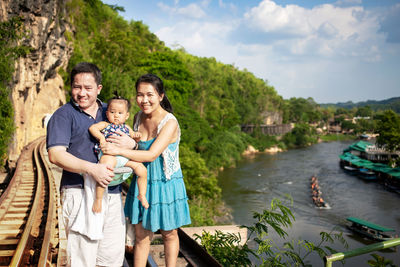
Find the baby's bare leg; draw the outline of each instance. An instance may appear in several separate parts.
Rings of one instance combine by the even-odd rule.
[[[96,194],[93,205],[92,210],[92,211],[96,213],[100,213],[102,209],[102,200],[104,192],[107,188],[104,188],[98,184],[96,184]],[[115,167],[116,163],[116,159],[115,156],[107,155],[103,155],[100,159],[100,163],[105,164],[108,166],[113,167]]]
[[[136,162],[132,161],[128,161],[125,165],[126,166],[132,168],[137,176],[137,181],[139,192],[137,199],[138,198],[144,208],[146,209],[150,206],[146,198],[147,184],[147,170],[145,166],[141,163]]]

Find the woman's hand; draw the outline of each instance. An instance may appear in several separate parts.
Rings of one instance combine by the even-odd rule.
[[[128,135],[119,130],[118,130],[115,132],[119,135],[111,135],[111,136],[107,138],[107,142],[113,143],[115,145],[121,148],[133,149],[136,145],[136,142]],[[104,148],[102,147],[101,147],[102,149]]]
[[[103,153],[109,155],[118,155],[118,151],[122,150],[121,149],[121,148],[112,143],[108,142],[105,143],[100,145],[100,147]]]

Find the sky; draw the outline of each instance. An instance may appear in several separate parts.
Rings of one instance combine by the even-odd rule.
[[[318,103],[357,102],[371,100],[381,100],[400,96],[400,0],[302,0],[156,0],[102,0],[105,3],[124,7],[125,11],[119,13],[127,20],[141,21],[171,49],[183,48],[190,54],[201,57],[213,57],[220,62],[233,65],[240,70],[246,69],[257,77],[266,81],[285,99],[293,97],[312,98]]]

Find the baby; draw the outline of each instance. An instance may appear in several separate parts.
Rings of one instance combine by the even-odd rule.
[[[129,110],[130,104],[128,100],[121,97],[114,97],[108,101],[108,107],[106,112],[107,120],[109,121],[103,121],[92,125],[89,129],[90,133],[98,140],[99,140],[100,146],[107,142],[106,140],[110,135],[119,134],[115,131],[119,130],[127,134],[137,142],[140,140],[141,135],[139,132],[135,132],[127,125],[125,123],[129,116]],[[148,209],[149,205],[145,196],[147,187],[147,168],[141,163],[133,161],[121,156],[116,156],[104,154],[102,152],[98,146],[96,146],[96,151],[100,154],[98,154],[100,162],[111,167],[121,167],[125,166],[133,169],[137,176],[137,180],[139,192],[138,198],[144,208]],[[93,212],[97,213],[101,212],[102,204],[102,200],[105,188],[97,184],[96,189],[96,197],[92,208]]]

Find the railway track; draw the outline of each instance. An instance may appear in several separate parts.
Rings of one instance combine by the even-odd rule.
[[[0,266],[65,266],[65,235],[62,224],[59,224],[57,214],[59,206],[59,190],[58,186],[59,174],[54,171],[54,166],[48,161],[47,152],[45,148],[45,137],[41,137],[31,143],[22,151],[12,178],[0,197]],[[222,266],[213,258],[181,229],[178,229],[180,244],[180,250],[177,266]],[[147,266],[164,266],[163,249],[162,241],[158,241],[156,245],[152,245]],[[127,253],[124,267],[132,266],[132,255]],[[128,189],[128,185],[123,183],[123,198]],[[154,237],[160,239],[160,234]]]
[[[57,222],[56,209],[57,190],[55,188],[54,179],[45,161],[45,156],[43,153],[45,144],[43,136],[29,144],[22,152],[13,176],[7,188],[0,197],[0,266],[48,266],[53,264],[53,256],[57,254],[56,249]]]

